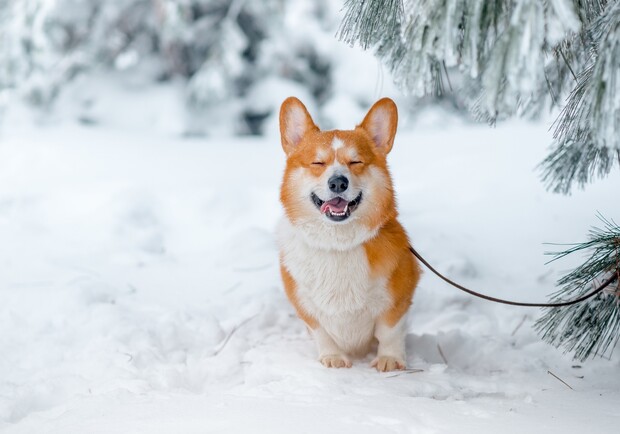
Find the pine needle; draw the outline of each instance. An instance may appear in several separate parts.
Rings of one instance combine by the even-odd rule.
[[[569,389],[574,390],[571,386],[559,377],[550,371],[548,369],[547,373],[551,375],[562,383],[569,388]]]

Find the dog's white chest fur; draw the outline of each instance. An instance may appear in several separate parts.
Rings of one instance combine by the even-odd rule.
[[[297,284],[297,296],[301,305],[311,316],[315,317],[343,350],[353,352],[364,349],[372,339],[376,318],[387,309],[391,301],[385,286],[385,279],[371,279],[368,259],[361,243],[344,250],[322,249],[308,243],[305,234],[284,218],[278,227],[278,237],[283,263]]]

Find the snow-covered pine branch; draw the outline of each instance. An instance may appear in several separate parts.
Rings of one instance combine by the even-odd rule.
[[[408,0],[387,2],[379,0],[348,0],[345,4],[346,12],[338,36],[350,44],[358,44],[363,48],[371,48],[390,68],[398,85],[405,91],[417,96],[444,94],[446,81],[460,83],[455,96],[477,117],[492,123],[499,119],[538,112],[549,105],[562,106],[566,98],[571,95],[557,123],[555,149],[543,164],[545,181],[555,190],[567,193],[575,183],[582,185],[590,180],[594,173],[605,175],[619,160],[620,94],[618,90],[620,64],[618,52],[620,45],[620,7],[616,1],[526,0]]]
[[[575,182],[582,186],[587,183],[596,175],[602,177],[609,173],[614,165],[620,161],[620,1],[611,4],[586,28],[587,40],[591,41],[588,47],[588,57],[585,65],[576,80],[577,82],[555,124],[553,151],[543,162],[544,178],[555,191],[567,193]]]
[[[610,356],[620,337],[620,227],[615,222],[599,217],[604,227],[590,230],[590,240],[584,243],[577,244],[562,252],[552,253],[556,260],[571,254],[585,251],[591,254],[586,262],[559,280],[558,284],[562,287],[552,298],[554,302],[584,295],[602,281],[616,275],[618,279],[601,293],[582,303],[564,307],[547,309],[545,314],[536,323],[535,327],[546,341],[558,347],[562,347],[567,351],[574,351],[574,357],[582,361],[591,356]]]

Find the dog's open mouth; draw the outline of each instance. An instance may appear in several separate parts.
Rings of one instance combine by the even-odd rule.
[[[318,209],[330,219],[330,220],[338,222],[346,220],[359,205],[362,198],[362,193],[360,192],[358,196],[352,201],[348,201],[340,197],[336,197],[327,201],[323,201],[314,193],[311,194],[311,199]]]

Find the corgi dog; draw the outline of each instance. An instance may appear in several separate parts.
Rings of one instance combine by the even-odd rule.
[[[406,329],[405,318],[421,273],[418,262],[410,252],[408,236],[397,219],[397,212],[391,177],[385,160],[393,145],[397,124],[397,107],[391,99],[383,98],[374,104],[360,125],[353,130],[338,130],[322,131],[316,126],[303,103],[297,98],[289,97],[282,104],[279,117],[282,147],[286,155],[286,165],[279,197],[286,213],[277,228],[281,274],[286,294],[299,316],[306,324],[317,345],[320,362],[327,367],[351,367],[351,357],[367,355],[375,338],[378,343],[376,356],[370,365],[381,372],[406,368],[405,343]]]

